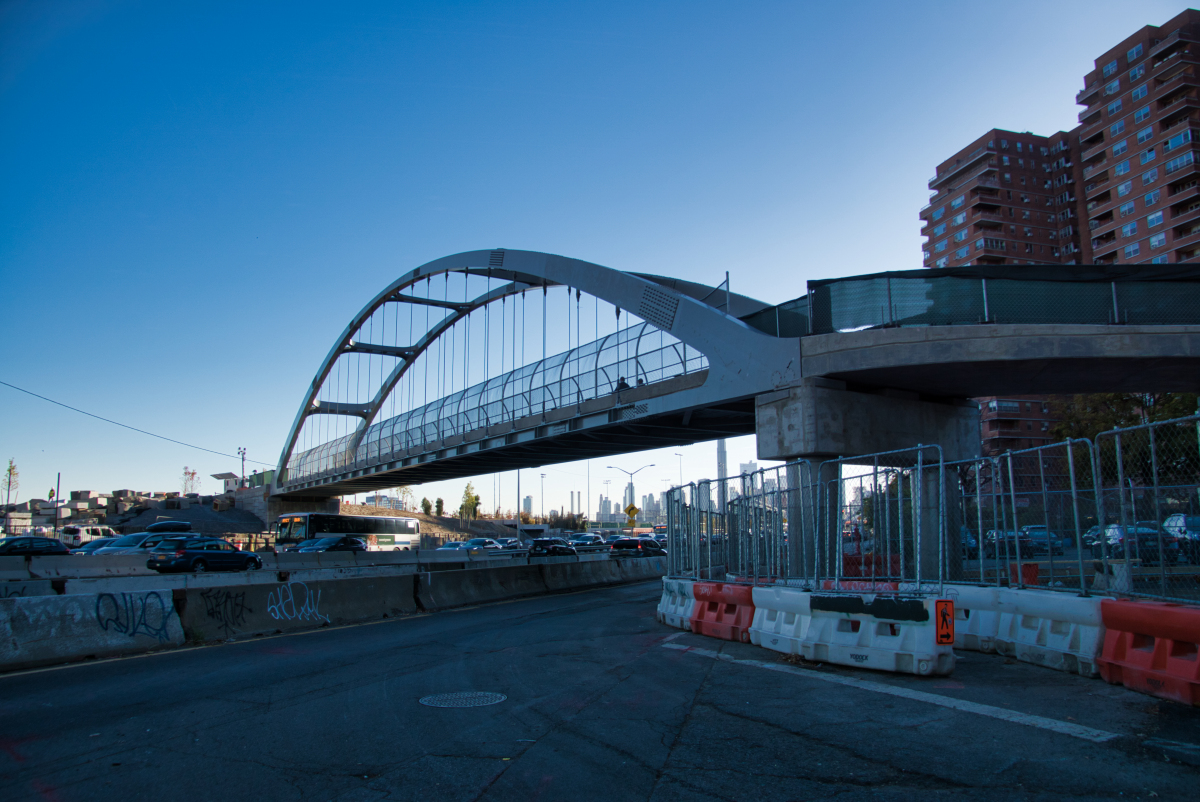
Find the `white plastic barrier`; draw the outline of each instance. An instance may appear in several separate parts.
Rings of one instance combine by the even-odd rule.
[[[1105,635],[1099,597],[1080,597],[1063,593],[1025,589],[1007,589],[1000,591],[1003,605],[1012,611],[1001,611],[995,651],[1019,660],[1088,677],[1098,676],[1097,658],[1102,651]]]
[[[989,653],[995,652],[1002,610],[1013,610],[1002,597],[1007,591],[1003,588],[962,585],[947,585],[943,595],[955,602],[955,635],[954,648]]]
[[[800,654],[801,644],[807,634],[812,618],[810,601],[811,593],[784,586],[753,587],[754,618],[749,631],[751,643],[769,649],[790,654]]]
[[[948,675],[954,670],[955,658],[951,645],[936,643],[935,599],[845,595],[830,596],[812,593],[809,600],[813,617],[800,647],[800,654],[807,660],[924,676]]]
[[[693,593],[694,582],[690,580],[674,579],[663,577],[663,594],[657,609],[657,616],[659,621],[670,626],[690,631],[691,627],[690,622],[696,603]]]

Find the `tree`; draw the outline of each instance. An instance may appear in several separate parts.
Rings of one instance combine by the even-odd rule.
[[[3,476],[2,484],[0,486],[5,492],[5,531],[7,534],[10,530],[10,522],[11,516],[8,508],[11,503],[11,495],[19,489],[19,473],[14,460],[10,458],[8,465]]]
[[[395,489],[397,495],[401,501],[403,509],[408,509],[412,506],[414,499],[414,494],[409,486],[400,486]]]
[[[459,514],[461,518],[471,519],[475,518],[480,500],[479,496],[475,493],[475,489],[472,483],[468,482],[464,490],[461,505],[460,503]]]
[[[427,498],[423,498],[421,504],[421,508],[425,515],[430,515],[433,508],[432,502]]]
[[[443,515],[444,509],[444,500],[440,497],[436,499],[435,506],[436,515],[440,517]]]
[[[1140,394],[1118,393],[1102,393],[1068,396],[1053,396],[1050,402],[1050,413],[1058,419],[1049,432],[1057,440],[1072,438],[1094,439],[1099,432],[1192,415],[1197,411],[1197,393],[1150,393]]]
[[[191,469],[185,465],[183,470],[182,481],[182,490],[183,494],[194,493],[199,491],[200,485],[200,481],[198,477],[198,471]]]

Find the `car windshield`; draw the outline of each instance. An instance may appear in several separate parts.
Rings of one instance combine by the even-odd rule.
[[[448,542],[444,544],[443,548],[458,548],[464,545],[462,542],[452,541],[453,542]]]
[[[140,544],[149,536],[144,534],[125,535],[114,542],[107,544],[113,547],[132,547]]]
[[[299,542],[296,547],[299,548],[309,547],[318,545],[327,538],[318,538],[316,539],[310,539]]]
[[[475,538],[467,541],[467,545],[474,546],[483,546],[488,544],[491,540],[484,538]]]
[[[327,547],[335,544],[339,542],[340,538],[334,537],[326,537],[322,538],[312,539],[301,544],[302,547]]]

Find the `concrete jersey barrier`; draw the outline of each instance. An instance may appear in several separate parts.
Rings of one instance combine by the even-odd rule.
[[[101,658],[140,653],[183,645],[184,635],[180,620],[173,605],[171,591],[164,589],[116,593],[19,597],[0,600],[0,667],[9,670],[55,664],[88,658]]]
[[[548,590],[541,569],[556,567],[520,565],[486,570],[464,570],[423,572],[416,574],[417,596],[421,609],[428,610],[443,609],[544,593]]]

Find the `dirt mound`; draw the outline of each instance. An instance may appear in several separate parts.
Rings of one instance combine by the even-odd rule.
[[[130,533],[144,531],[146,527],[160,520],[177,520],[190,522],[194,532],[209,535],[236,534],[258,534],[266,530],[266,525],[255,515],[245,510],[235,509],[217,512],[206,506],[195,506],[182,510],[150,509],[143,512],[121,527],[125,533]]]

